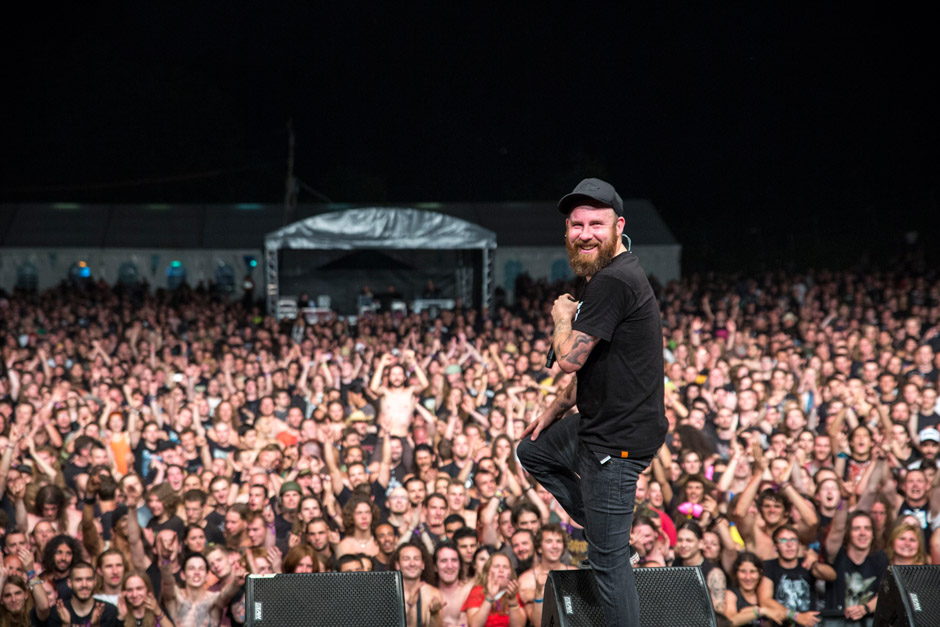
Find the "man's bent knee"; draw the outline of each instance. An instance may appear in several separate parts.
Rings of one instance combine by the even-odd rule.
[[[517,457],[523,466],[527,466],[527,460],[532,461],[536,450],[535,445],[530,439],[529,437],[525,437],[517,443],[516,453]]]

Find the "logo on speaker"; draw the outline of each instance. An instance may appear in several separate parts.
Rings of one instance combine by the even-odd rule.
[[[921,604],[920,604],[918,595],[915,593],[910,593],[910,597],[914,611],[921,612],[922,610]]]
[[[564,600],[565,612],[568,616],[573,614],[573,606],[572,601],[570,596],[563,596]]]
[[[259,602],[255,604],[254,613],[254,621],[262,621],[262,603]]]

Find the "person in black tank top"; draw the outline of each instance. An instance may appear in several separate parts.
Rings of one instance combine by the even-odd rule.
[[[750,552],[742,552],[735,561],[731,573],[732,584],[727,591],[725,606],[727,618],[737,625],[752,625],[756,627],[773,627],[783,624],[787,617],[787,610],[772,597],[773,588],[771,580],[765,576],[763,564],[757,556]]]

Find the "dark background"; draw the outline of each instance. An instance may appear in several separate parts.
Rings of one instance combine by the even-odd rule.
[[[684,248],[683,270],[854,264],[865,252],[878,261],[903,251],[904,233],[914,230],[929,256],[938,226],[937,41],[934,18],[866,3],[653,3],[581,4],[546,1],[484,10],[475,4],[328,3],[83,4],[6,19],[0,202],[277,202],[284,199],[288,119],[296,131],[296,174],[305,185],[298,198],[302,202],[532,201],[557,199],[586,175],[613,181],[623,196],[651,198]]]

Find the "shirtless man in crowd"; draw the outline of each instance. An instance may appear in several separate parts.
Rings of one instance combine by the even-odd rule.
[[[755,554],[762,560],[776,559],[777,554],[772,537],[776,529],[790,522],[787,508],[792,505],[801,515],[795,526],[802,542],[810,543],[815,539],[816,529],[819,519],[815,509],[787,479],[775,491],[771,489],[759,490],[764,472],[770,463],[767,457],[757,453],[753,473],[743,493],[738,497],[731,514],[732,521],[736,524],[747,549]],[[752,508],[756,503],[756,512]]]
[[[464,627],[467,622],[466,613],[461,609],[473,585],[471,580],[461,580],[461,558],[455,545],[450,542],[445,542],[438,545],[433,556],[437,579],[437,588],[440,592],[444,603],[443,612],[443,627]]]
[[[406,605],[406,622],[409,627],[415,627],[419,624],[428,627],[441,627],[443,623],[442,612],[444,601],[440,591],[423,580],[422,576],[425,569],[424,552],[418,543],[411,541],[402,545],[398,548],[394,562],[397,569],[401,571]],[[418,613],[420,609],[420,620]]]
[[[521,574],[519,578],[519,594],[525,604],[525,610],[530,623],[534,625],[541,625],[544,590],[549,572],[553,570],[564,570],[576,568],[561,562],[567,543],[567,535],[560,525],[556,523],[550,523],[539,530],[536,537],[537,543],[538,560],[532,567]]]
[[[207,584],[208,562],[202,554],[194,553],[187,557],[183,564],[182,575],[185,586],[181,589],[176,586],[173,574],[166,565],[161,565],[162,584],[161,588],[164,604],[177,627],[219,627],[221,620],[221,614],[244,583],[246,573],[240,564],[236,564],[231,582],[219,592],[209,592]]]
[[[382,355],[379,365],[370,383],[369,389],[372,394],[380,399],[381,403],[379,421],[387,420],[389,434],[394,437],[407,437],[419,394],[428,387],[428,380],[425,373],[416,359],[414,351],[406,350],[402,355],[402,362],[391,365],[395,356],[388,353]],[[407,385],[408,377],[405,366],[412,367],[418,379],[419,386]],[[382,385],[383,374],[388,367],[388,385]]]

